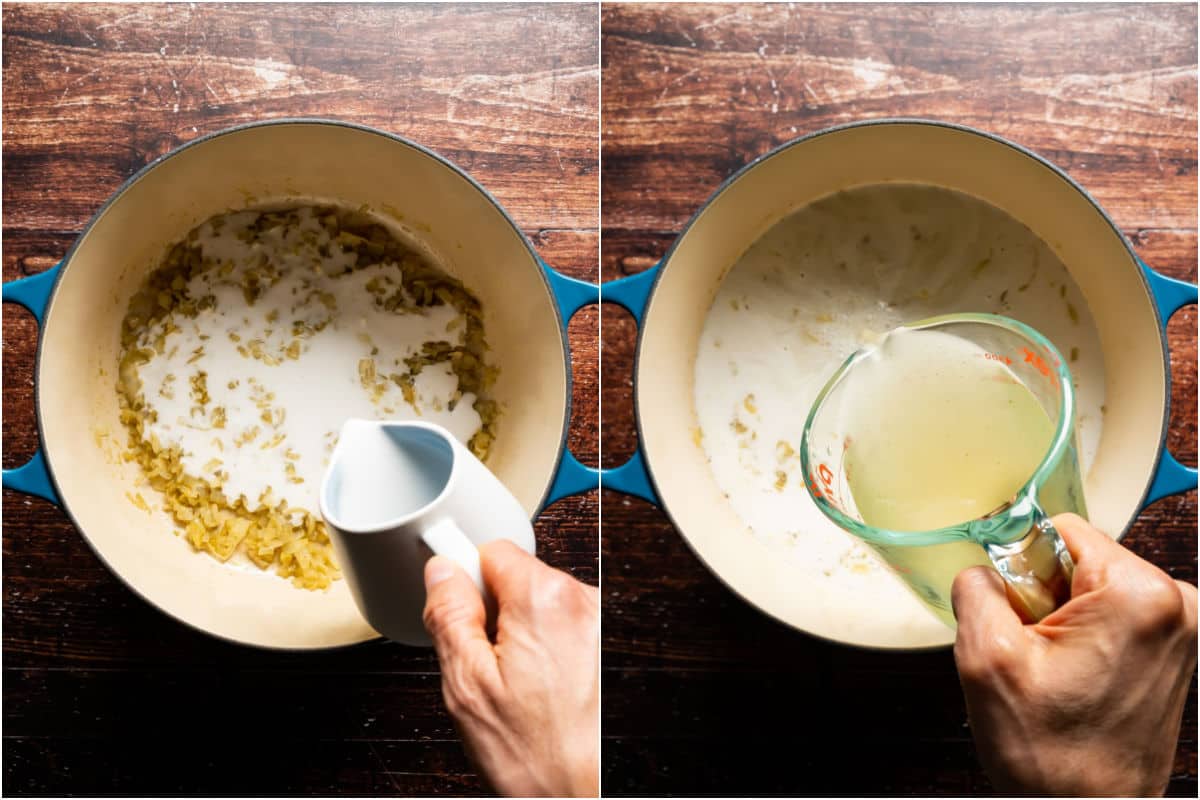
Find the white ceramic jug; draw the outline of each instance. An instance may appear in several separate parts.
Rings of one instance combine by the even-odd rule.
[[[426,561],[435,553],[454,559],[483,591],[478,546],[496,538],[508,538],[531,554],[536,550],[532,527],[520,503],[480,460],[441,426],[422,422],[385,422],[351,419],[344,424],[320,491],[320,509],[328,527],[338,563],[365,620],[382,635],[404,644],[427,645],[431,642],[421,620],[425,598],[423,571]]]

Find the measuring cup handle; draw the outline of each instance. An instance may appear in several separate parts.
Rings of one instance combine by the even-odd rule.
[[[1010,603],[1026,623],[1038,622],[1069,600],[1074,564],[1065,544],[1047,515],[1039,508],[1035,507],[1033,524],[1025,537],[1009,544],[985,544],[984,549],[1005,582]]]

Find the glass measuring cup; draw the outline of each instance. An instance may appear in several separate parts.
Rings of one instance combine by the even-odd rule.
[[[970,313],[939,316],[903,326],[886,335],[879,344],[857,351],[841,366],[819,394],[805,424],[800,451],[805,484],[817,507],[840,527],[867,542],[944,622],[955,627],[949,592],[956,574],[973,565],[993,565],[1004,579],[1013,605],[1027,622],[1039,620],[1069,599],[1073,562],[1048,517],[1068,511],[1087,517],[1076,444],[1074,389],[1071,376],[1060,354],[1044,336],[1022,323],[998,315]],[[933,334],[956,337],[955,348],[995,363],[987,366],[1003,369],[1036,400],[1054,428],[1048,447],[1038,464],[1014,495],[989,512],[930,530],[889,530],[866,523],[850,486],[847,452],[856,434],[873,421],[864,418],[854,400],[855,392],[869,385],[861,378],[892,335],[913,337]],[[961,385],[952,388],[968,395],[972,387]],[[965,380],[951,372],[945,381]],[[931,358],[940,358],[942,350],[934,349]]]

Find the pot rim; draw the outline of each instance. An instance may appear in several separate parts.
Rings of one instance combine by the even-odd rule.
[[[568,439],[573,391],[573,373],[567,335],[563,317],[542,262],[528,238],[496,198],[464,170],[442,155],[405,137],[363,124],[330,118],[290,116],[248,122],[224,128],[196,137],[154,158],[121,183],[92,216],[76,237],[59,262],[60,267],[49,290],[35,354],[33,400],[39,450],[43,455],[47,475],[59,501],[58,505],[98,559],[124,586],[156,610],[191,629],[222,641],[262,650],[286,652],[338,651],[384,638],[380,634],[357,641],[334,645],[294,646],[273,645],[241,640],[205,629],[166,610],[131,584],[104,556],[94,544],[71,510],[67,498],[56,479],[52,459],[43,434],[40,373],[45,328],[60,284],[76,251],[86,236],[110,208],[139,181],[165,161],[194,147],[220,137],[252,129],[296,125],[319,125],[343,128],[384,137],[433,159],[464,180],[490,203],[513,229],[529,256],[546,292],[545,296],[554,313],[564,361],[565,397],[562,432],[550,476],[532,519],[536,519],[545,505],[561,465]]]
[[[1118,226],[1102,207],[1082,186],[1056,165],[1029,149],[992,133],[958,123],[917,117],[883,117],[845,123],[821,129],[789,140],[754,158],[723,181],[690,217],[656,265],[657,272],[652,279],[638,331],[633,370],[634,395],[633,399],[638,448],[642,453],[647,477],[662,510],[692,553],[718,581],[750,607],[780,624],[811,637],[844,647],[892,652],[920,652],[944,649],[949,644],[939,644],[905,647],[851,643],[808,631],[783,620],[748,599],[725,579],[695,548],[672,513],[655,475],[652,460],[642,449],[645,433],[641,410],[641,387],[638,378],[641,369],[645,332],[662,277],[676,250],[704,212],[730,187],[750,172],[776,156],[794,147],[825,136],[855,129],[880,126],[921,125],[971,134],[1003,145],[1041,165],[1080,194],[1112,229],[1128,253],[1157,321],[1165,378],[1163,411],[1160,423],[1159,447],[1135,511],[1114,539],[1121,541],[1140,514],[1162,459],[1170,418],[1170,378],[1169,349],[1161,316],[1136,253]]]

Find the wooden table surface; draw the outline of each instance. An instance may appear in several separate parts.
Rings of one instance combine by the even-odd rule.
[[[598,237],[598,30],[595,4],[541,6],[5,5],[3,12],[3,276],[6,281],[45,270],[59,260],[94,212],[126,178],[157,156],[195,137],[238,123],[284,116],[325,116],[371,125],[418,141],[461,165],[499,199],[549,263],[574,276],[596,280]],[[4,794],[474,794],[482,791],[441,702],[438,667],[431,651],[378,642],[320,655],[262,652],[217,641],[175,623],[133,595],[99,562],[63,514],[46,502],[3,492]],[[8,305],[3,316],[3,465],[21,465],[36,447],[31,381],[37,331],[30,315]],[[542,557],[593,584],[599,578],[596,492],[557,503],[536,525]],[[598,310],[579,313],[570,326],[576,378],[571,446],[586,464],[598,461]]]
[[[970,6],[789,5],[605,5],[602,14],[602,276],[607,280],[644,270],[659,259],[693,212],[733,171],[781,142],[834,124],[887,116],[920,116],[965,123],[1020,142],[1062,166],[1108,209],[1145,261],[1167,274],[1195,281],[1197,252],[1196,8],[1182,5]],[[971,794],[990,790],[973,750],[950,652],[884,655],[822,643],[772,621],[734,597],[693,556],[660,510],[607,491],[602,499],[603,683],[604,790],[606,794]],[[603,307],[603,463],[617,466],[635,447],[632,411],[633,323],[623,310]],[[1184,580],[1196,581],[1197,500],[1194,492],[1157,503],[1145,511],[1125,541],[1130,548]],[[1185,463],[1196,464],[1196,308],[1177,315],[1168,329],[1174,364],[1170,448]],[[1197,795],[1196,696],[1194,682],[1170,788],[1176,795]]]

